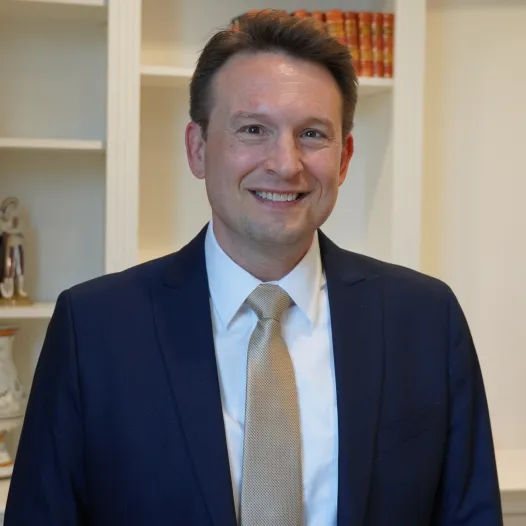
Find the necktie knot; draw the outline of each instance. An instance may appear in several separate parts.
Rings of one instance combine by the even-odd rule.
[[[269,284],[261,284],[248,296],[247,301],[248,305],[254,310],[259,320],[266,319],[273,319],[280,322],[282,316],[285,311],[290,305],[292,300],[286,291],[277,285]]]

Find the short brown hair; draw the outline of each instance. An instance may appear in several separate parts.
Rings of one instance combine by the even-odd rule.
[[[293,57],[321,65],[331,73],[337,83],[342,96],[342,129],[344,137],[352,130],[357,99],[358,80],[352,63],[352,59],[347,47],[328,35],[314,19],[306,18],[302,19],[287,15],[279,11],[270,9],[245,15],[238,19],[236,25],[218,32],[208,41],[201,54],[190,85],[190,118],[200,125],[205,139],[212,107],[212,87],[214,78],[219,69],[233,56],[240,53],[281,52]]]

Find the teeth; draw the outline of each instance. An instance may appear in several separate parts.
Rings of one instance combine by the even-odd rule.
[[[291,201],[295,200],[299,197],[300,193],[276,193],[264,192],[256,191],[255,193],[258,197],[269,200],[274,201]]]

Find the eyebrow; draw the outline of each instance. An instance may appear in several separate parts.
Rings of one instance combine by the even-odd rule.
[[[238,111],[231,116],[230,121],[234,122],[241,119],[247,119],[264,120],[268,120],[268,116],[264,114],[258,113],[254,113],[242,111]]]
[[[243,111],[238,111],[231,116],[230,122],[235,122],[242,119],[251,119],[264,121],[268,121],[269,119],[268,115],[260,113],[249,112]],[[334,130],[334,126],[331,120],[323,118],[317,117],[310,117],[306,119],[305,118],[305,122],[311,124],[320,125],[332,131]]]

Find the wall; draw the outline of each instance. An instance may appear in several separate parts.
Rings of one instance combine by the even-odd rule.
[[[424,271],[442,278],[453,287],[468,317],[480,358],[488,395],[496,445],[500,449],[526,449],[526,289],[526,171],[524,160],[526,143],[526,0],[429,0],[424,144],[423,246],[422,257]]]

